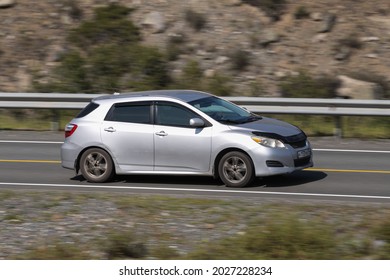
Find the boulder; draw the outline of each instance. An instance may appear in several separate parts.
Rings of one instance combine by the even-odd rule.
[[[337,76],[340,81],[340,86],[337,90],[337,95],[344,98],[359,99],[376,99],[380,98],[380,97],[383,92],[383,90],[381,86],[375,83],[354,79],[343,75]]]
[[[14,6],[16,4],[16,0],[0,0],[0,8],[8,8]]]
[[[324,20],[322,25],[318,31],[319,33],[323,33],[330,32],[332,29],[336,21],[336,15],[332,14],[326,14],[324,18]]]
[[[164,32],[166,28],[166,24],[165,19],[162,13],[155,11],[154,11],[147,14],[142,24],[144,26],[151,29],[153,33],[160,33]]]

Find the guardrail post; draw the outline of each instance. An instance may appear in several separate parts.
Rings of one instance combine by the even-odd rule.
[[[335,123],[334,136],[337,138],[341,138],[343,137],[342,122],[342,116],[337,115],[336,117],[335,115]]]
[[[50,123],[50,127],[51,131],[58,131],[59,129],[60,118],[58,110],[53,109],[52,111],[51,109],[52,113],[52,121]]]

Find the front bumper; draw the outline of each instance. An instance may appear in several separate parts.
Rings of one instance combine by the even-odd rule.
[[[281,149],[277,148],[269,148],[261,146],[251,151],[253,153],[251,156],[253,160],[255,171],[256,176],[261,177],[284,174],[292,173],[292,172],[308,168],[313,166],[313,155],[312,150],[308,142],[307,145],[301,148],[296,149],[286,144],[286,148]]]

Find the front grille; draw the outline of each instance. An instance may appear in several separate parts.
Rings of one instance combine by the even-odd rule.
[[[310,159],[312,158],[308,157],[304,157],[306,158],[296,159],[294,161],[294,166],[296,167],[300,167],[308,165],[310,163]]]
[[[301,148],[305,147],[306,145],[306,140],[301,141],[297,142],[289,143],[294,149]]]

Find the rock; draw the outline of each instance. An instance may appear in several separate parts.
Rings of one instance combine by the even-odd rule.
[[[359,39],[363,42],[371,42],[378,41],[381,39],[378,37],[372,36],[370,37],[363,37]]]
[[[207,78],[213,78],[216,74],[216,73],[215,69],[208,69],[204,71],[204,76]]]
[[[364,57],[373,59],[377,59],[378,58],[378,54],[374,53],[369,53],[364,56]]]
[[[226,63],[228,60],[229,62],[229,57],[225,56],[219,56],[218,58],[217,56],[216,62],[215,60],[216,64],[220,65]]]
[[[16,4],[16,0],[0,0],[0,8],[9,8],[15,5]]]
[[[17,86],[17,88],[21,90],[22,91],[26,91],[30,88],[32,79],[30,74],[28,74],[25,68],[19,68],[15,75]]]
[[[272,43],[278,42],[280,39],[280,38],[279,34],[275,32],[275,31],[271,29],[266,29],[268,30],[265,30],[260,39],[260,43],[262,46],[266,46]]]
[[[238,6],[242,4],[242,1],[240,0],[224,0],[224,5],[229,6]]]
[[[383,90],[381,86],[375,83],[354,79],[343,75],[338,76],[339,81],[340,79],[341,84],[337,91],[337,95],[341,97],[346,97],[354,99],[375,99],[379,98],[382,94]]]
[[[322,34],[318,34],[313,37],[312,40],[313,43],[319,43],[326,42],[327,40],[327,34],[325,33],[320,33]]]
[[[336,49],[336,53],[334,57],[337,60],[342,61],[348,59],[351,53],[351,49],[350,48],[345,46],[341,46],[337,51]]]
[[[310,18],[315,21],[322,21],[323,19],[323,14],[319,12],[314,12],[310,14]]]
[[[328,14],[326,15],[325,16],[324,21],[318,32],[320,33],[324,33],[329,32],[331,31],[336,21],[336,15],[332,14]]]
[[[164,32],[166,28],[166,24],[165,19],[162,13],[154,11],[147,14],[142,24],[144,26],[151,29],[153,33],[160,33]]]

